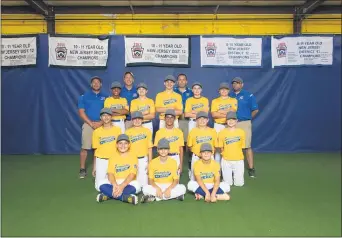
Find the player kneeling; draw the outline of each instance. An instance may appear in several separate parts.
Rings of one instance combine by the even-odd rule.
[[[117,143],[117,152],[109,159],[108,170],[108,179],[104,180],[99,187],[101,193],[97,195],[97,201],[100,202],[110,199],[118,200],[135,205],[138,203],[138,198],[135,194],[140,193],[141,186],[136,180],[137,168],[138,160],[135,154],[131,153],[129,150],[130,142],[129,138],[126,134],[122,134],[118,136]]]
[[[220,184],[220,167],[219,163],[212,159],[213,149],[210,143],[203,143],[200,148],[201,159],[197,161],[194,165],[194,172],[196,181],[189,181],[187,189],[195,193],[196,201],[204,198],[206,202],[215,202],[218,200],[230,200],[230,196],[227,194],[230,190],[230,185],[222,181]]]
[[[152,160],[149,166],[149,185],[145,185],[143,188],[143,196],[141,200],[142,203],[156,201],[173,199],[184,200],[184,195],[186,192],[186,187],[179,183],[179,178],[177,162],[173,159],[168,156],[170,148],[169,142],[165,137],[159,140],[157,147],[159,156]]]

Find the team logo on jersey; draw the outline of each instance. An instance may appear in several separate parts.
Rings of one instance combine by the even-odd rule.
[[[57,45],[55,49],[56,55],[56,60],[66,60],[67,54],[67,49],[64,43],[57,43]]]
[[[171,174],[171,172],[169,171],[160,171],[162,172],[157,171],[155,172],[154,173],[154,177],[157,178],[166,178],[170,176]]]
[[[173,98],[165,100],[163,102],[164,105],[167,105],[177,102],[177,100]]]
[[[208,42],[206,47],[205,48],[206,53],[207,57],[215,57],[216,53],[216,51],[217,47],[216,47],[215,43],[211,42]]]
[[[147,135],[143,134],[137,134],[139,135],[130,136],[131,143],[134,143],[140,140],[146,139],[147,137]]]
[[[200,175],[201,179],[205,180],[203,179],[209,179],[214,177],[214,173],[212,172],[200,172]]]
[[[224,105],[220,104],[219,106],[219,110],[224,110],[232,108],[231,107],[231,105],[229,104],[222,104]]]
[[[199,144],[200,144],[212,141],[212,137],[210,136],[196,136],[196,143]]]
[[[144,50],[144,48],[143,48],[141,43],[134,43],[131,49],[132,55],[133,58],[137,59],[142,58]]]
[[[137,97],[137,94],[135,93],[134,92],[133,97]]]
[[[277,49],[277,54],[278,58],[281,58],[286,57],[287,53],[287,48],[286,43],[282,42],[283,43],[279,43],[276,49]]]
[[[140,106],[138,107],[138,111],[143,112],[149,110],[150,106],[149,108],[149,105],[143,105],[145,106]]]
[[[119,104],[112,104],[110,108],[113,109],[122,109],[123,107],[123,105]]]
[[[100,140],[100,145],[111,142],[115,141],[116,137],[114,136],[110,136],[106,137],[101,137]]]
[[[243,100],[244,98],[245,97],[241,96],[240,95],[239,100]]]
[[[176,141],[180,138],[177,136],[173,136],[166,139],[171,143]]]
[[[193,104],[192,106],[192,110],[195,110],[203,107],[205,106],[201,103],[197,103],[199,104]]]
[[[116,173],[122,172],[127,170],[130,169],[130,165],[128,164],[124,165],[115,165],[115,166]]]
[[[234,143],[240,141],[241,139],[238,135],[237,137],[227,138],[225,138],[225,143],[226,145]]]
[[[105,97],[101,97],[100,100],[105,100]]]

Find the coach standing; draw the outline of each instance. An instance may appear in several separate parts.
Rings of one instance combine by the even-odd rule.
[[[237,127],[242,129],[245,131],[246,141],[246,146],[245,148],[248,165],[249,168],[248,171],[249,176],[254,178],[255,176],[254,162],[253,153],[251,146],[252,136],[252,125],[251,121],[256,115],[259,111],[255,96],[247,91],[242,89],[243,87],[243,80],[239,77],[235,77],[232,81],[232,85],[233,89],[229,96],[237,99],[238,103],[237,115],[238,121]]]
[[[129,106],[131,105],[131,101],[134,99],[138,98],[137,90],[135,86],[133,85],[134,81],[134,76],[132,72],[125,72],[123,80],[124,82],[124,86],[121,91],[120,96],[121,97],[126,99]],[[132,127],[132,123],[130,113],[126,116],[125,124],[125,128],[127,131],[127,129]]]
[[[101,79],[97,76],[91,77],[91,84],[90,82],[91,89],[79,97],[78,102],[78,107],[79,115],[83,121],[82,132],[82,144],[80,154],[80,170],[79,174],[80,178],[84,178],[87,174],[85,164],[87,158],[88,150],[92,150],[92,135],[94,130],[102,125],[102,123],[100,120],[100,112],[104,105],[105,100],[108,95],[101,91],[102,83]]]

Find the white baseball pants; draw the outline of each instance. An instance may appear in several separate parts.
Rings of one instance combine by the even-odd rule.
[[[181,184],[177,184],[171,191],[171,195],[169,198],[165,198],[164,195],[162,199],[161,199],[157,197],[156,196],[156,189],[151,185],[145,185],[142,190],[144,195],[151,195],[156,197],[156,199],[156,201],[167,200],[173,199],[185,194],[186,192],[186,188],[185,186]],[[158,187],[160,187],[163,192],[172,184],[170,183],[165,184],[157,183],[156,183]]]
[[[141,184],[139,185],[144,186],[148,184],[147,168],[148,166],[148,158],[146,155],[145,157],[139,158],[138,159],[138,164],[137,181]]]
[[[223,181],[229,184],[230,186],[234,184],[236,186],[243,186],[244,184],[244,160],[230,161],[231,160],[222,159],[221,164],[222,173]]]
[[[140,183],[136,180],[132,180],[129,184],[130,185],[134,187],[135,187],[136,191],[136,195],[137,194],[141,191],[141,187]],[[106,184],[111,184],[109,180],[107,179],[105,179],[99,182],[99,187],[101,187],[101,185]],[[117,179],[116,181],[118,185],[119,185],[124,182],[125,179]],[[114,186],[113,187],[114,189]]]
[[[142,126],[150,130],[153,136],[153,125],[152,121],[144,123],[143,122]]]
[[[180,158],[179,154],[174,154],[176,155],[169,155],[169,157],[173,159],[177,162],[177,166],[181,165],[180,164]]]
[[[112,120],[112,124],[115,126],[119,127],[121,129],[121,133],[125,133],[125,124],[124,119],[119,119],[121,120]]]
[[[192,129],[196,127],[197,126],[196,121],[197,120],[191,119],[189,120],[188,129],[188,133],[190,133]]]
[[[195,161],[196,163],[200,158],[196,155],[194,153],[192,154],[191,165],[191,174],[190,179],[193,181],[195,181],[194,168]]]
[[[165,120],[160,120],[159,123],[159,129],[164,128],[165,128]],[[175,119],[174,122],[174,126],[175,128],[179,128],[179,124],[178,119]]]
[[[103,159],[96,157],[95,168],[96,172],[95,179],[95,187],[97,191],[101,191],[99,189],[99,182],[100,182],[107,178],[107,177],[108,159]]]
[[[225,125],[216,123],[214,123],[214,129],[216,130],[217,134],[223,129],[225,128]],[[215,160],[219,163],[221,163],[221,155],[220,151],[216,151],[215,154]]]
[[[198,188],[200,187],[198,183],[195,181],[189,181],[187,186],[188,190],[194,193],[195,193]],[[220,182],[219,188],[221,188],[222,189],[224,193],[226,193],[230,192],[230,185],[228,183],[224,182]],[[212,189],[214,186],[214,184],[212,183],[206,183],[204,184],[208,190]]]

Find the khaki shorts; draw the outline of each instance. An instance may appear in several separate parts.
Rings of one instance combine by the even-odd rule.
[[[245,134],[245,138],[246,148],[251,148],[252,131],[252,125],[251,120],[247,120],[249,121],[242,121],[237,123],[237,128],[240,128],[244,130]]]
[[[82,127],[82,149],[84,149],[88,150],[92,149],[92,137],[93,131],[94,131],[92,127],[91,127],[86,123],[84,123]]]
[[[183,133],[184,138],[184,142],[187,142],[188,132],[188,126],[189,122],[188,120],[180,119],[178,121],[179,125],[179,129],[181,129]]]
[[[132,120],[126,120],[125,123],[125,128],[126,130],[132,127],[133,127],[133,124]]]

